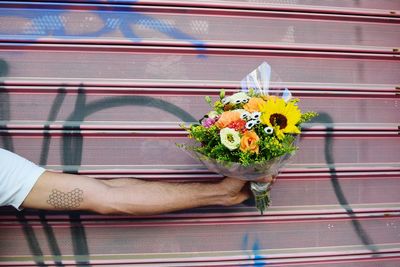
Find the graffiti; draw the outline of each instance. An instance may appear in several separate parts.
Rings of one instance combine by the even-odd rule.
[[[25,217],[24,213],[17,213],[16,217],[17,217],[18,220],[22,227],[25,238],[27,241],[30,250],[34,260],[37,266],[44,267],[48,266],[44,263],[44,258],[42,250],[39,242],[34,231],[33,227],[29,224],[29,220]]]
[[[351,222],[354,230],[358,237],[365,247],[371,251],[376,252],[377,250],[376,246],[373,245],[373,242],[358,220],[356,219],[356,215],[346,198],[339,181],[335,167],[335,163],[333,155],[333,130],[334,130],[332,126],[326,126],[325,151],[325,160],[328,166],[330,174],[330,180],[335,193],[337,199],[339,203],[346,212],[352,219]],[[329,114],[325,113],[320,113],[318,117],[314,118],[312,122],[316,124],[321,123],[324,125],[333,125],[333,120]]]
[[[83,136],[79,133],[72,135],[67,132],[63,136],[63,140],[62,145],[63,143],[62,152],[63,166],[80,166],[82,159]],[[68,130],[75,129],[68,125],[68,121],[78,122],[82,122],[85,116],[84,113],[86,102],[86,96],[85,91],[81,86],[78,90],[78,95],[75,102],[74,110],[66,121],[64,126],[64,130]],[[69,171],[73,173],[77,173],[77,171]],[[79,130],[79,124],[78,127]]]
[[[62,105],[65,99],[66,92],[66,88],[59,88],[58,91],[57,95],[50,109],[49,114],[44,126],[44,130],[43,134],[44,136],[42,144],[42,148],[39,163],[39,165],[44,166],[48,165],[47,164],[48,154],[50,146],[51,138],[50,132],[49,131],[51,123],[55,121],[60,111]]]
[[[248,251],[250,246],[251,246],[251,253],[249,256],[249,260],[253,261],[252,267],[253,266],[261,266],[259,267],[267,266],[267,262],[265,261],[265,257],[260,255],[260,251],[261,247],[259,240],[256,235],[252,244],[251,244],[249,240],[249,233],[246,233],[243,238],[241,247],[243,251]]]
[[[90,266],[90,258],[89,245],[88,247],[86,232],[81,220],[79,213],[74,212],[69,214],[71,225],[70,230],[73,248],[74,255],[77,266]]]
[[[48,222],[45,212],[41,211],[39,211],[39,215],[41,224],[43,227],[46,236],[47,242],[49,245],[54,262],[56,266],[64,266],[64,264],[62,264],[62,257],[61,251],[56,238],[55,235],[54,231],[52,227]]]
[[[38,7],[27,4],[22,5],[20,9],[0,9],[0,17],[5,18],[11,18],[15,17],[27,20],[20,32],[13,32],[14,37],[21,38],[25,41],[37,41],[44,37],[51,37],[59,39],[82,39],[94,37],[103,37],[116,32],[120,32],[125,39],[135,44],[142,42],[143,38],[137,32],[136,28],[149,29],[167,36],[175,40],[182,41],[189,44],[201,53],[197,57],[206,57],[201,52],[205,50],[206,44],[202,41],[179,29],[171,21],[158,19],[137,10],[134,4],[123,6],[113,5],[111,1],[107,1],[101,4],[92,4],[90,10],[80,24],[85,26],[84,33],[69,31],[66,25],[68,15],[74,16],[73,11],[68,10],[71,6],[63,4],[57,5],[53,5],[51,10],[48,5],[44,10],[36,9],[32,12],[31,7]],[[102,20],[100,28],[94,21]]]

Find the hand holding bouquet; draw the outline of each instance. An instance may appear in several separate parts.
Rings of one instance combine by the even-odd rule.
[[[301,132],[300,125],[313,117],[317,114],[313,112],[302,113],[297,105],[299,99],[292,99],[290,93],[287,89],[276,92],[255,86],[248,86],[245,90],[228,96],[222,90],[217,101],[213,103],[210,97],[206,97],[206,101],[210,104],[212,110],[205,115],[198,124],[194,124],[184,128],[188,131],[189,137],[194,139],[198,145],[183,147],[201,161],[211,170],[226,176],[252,181],[251,188],[255,196],[257,209],[263,214],[269,203],[269,190],[272,183],[256,182],[263,178],[276,176],[281,168],[298,148],[297,143],[298,136]],[[258,84],[265,84],[265,77],[269,79],[269,75],[264,72],[270,67],[265,63],[247,77],[245,81],[257,81],[254,76],[262,77]],[[260,71],[262,75],[257,75]]]

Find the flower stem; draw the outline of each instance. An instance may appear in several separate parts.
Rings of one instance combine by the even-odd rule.
[[[253,182],[251,182],[251,190],[254,196],[255,200],[256,207],[260,212],[262,216],[268,207],[269,207],[270,203],[269,190],[271,183]]]

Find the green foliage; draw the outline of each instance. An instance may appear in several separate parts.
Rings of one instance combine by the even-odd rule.
[[[309,121],[315,117],[318,116],[318,113],[314,112],[307,112],[302,114],[300,120],[298,124],[301,124]]]
[[[285,154],[294,152],[297,148],[294,143],[296,137],[292,135],[285,135],[282,141],[272,135],[267,135],[263,130],[263,128],[260,124],[253,128],[261,140],[258,142],[259,148],[259,153],[244,152],[239,149],[231,151],[224,146],[220,141],[219,130],[216,126],[211,126],[210,128],[206,128],[200,125],[192,125],[188,130],[191,138],[193,138],[201,144],[201,146],[195,148],[196,151],[210,158],[216,159],[217,161],[232,162],[236,162],[241,163],[244,167],[254,163],[262,163],[271,159],[285,155]]]
[[[220,113],[224,112],[224,106],[221,101],[216,101],[214,104],[214,109],[217,113],[222,114]]]

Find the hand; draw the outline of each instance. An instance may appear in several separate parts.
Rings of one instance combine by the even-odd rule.
[[[235,205],[240,203],[244,201],[250,197],[251,193],[247,185],[247,182],[235,178],[227,177],[219,183],[220,188],[223,193],[223,197],[221,203],[221,205],[228,206]]]

